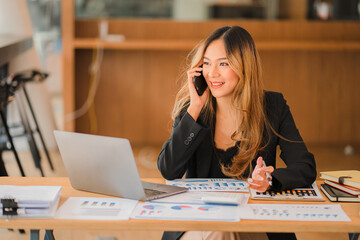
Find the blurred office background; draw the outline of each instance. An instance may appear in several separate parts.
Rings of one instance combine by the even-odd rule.
[[[54,166],[52,171],[39,143],[45,176],[67,176],[51,132],[56,129],[127,138],[132,144],[141,177],[159,177],[156,160],[162,144],[169,136],[171,131],[171,112],[187,54],[203,38],[216,28],[223,25],[241,25],[253,35],[263,61],[265,89],[283,92],[289,104],[298,127],[310,151],[315,154],[319,171],[343,169],[360,169],[360,96],[358,88],[360,72],[360,1],[356,0],[104,0],[0,0],[0,34],[24,34],[32,37],[33,47],[10,62],[8,70],[9,74],[33,68],[48,72],[50,76],[41,84],[31,84],[29,90],[38,120],[50,152]],[[34,166],[30,149],[26,138],[18,137],[15,141],[26,176],[40,176],[38,169]],[[75,239],[81,235],[93,240],[95,236],[108,234],[120,238],[135,239],[145,235],[131,233],[68,232],[60,233],[61,239]],[[10,176],[21,176],[12,151],[5,150],[2,158]],[[8,123],[19,122],[15,107],[10,104],[8,112]],[[12,233],[0,230],[0,239],[14,239]],[[154,240],[162,234],[154,231]],[[278,166],[285,165],[279,160]],[[24,236],[16,235],[19,239]]]

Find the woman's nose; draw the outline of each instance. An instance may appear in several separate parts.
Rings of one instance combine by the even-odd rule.
[[[208,72],[208,76],[211,77],[217,77],[219,76],[219,72],[217,66],[214,65],[210,67]]]

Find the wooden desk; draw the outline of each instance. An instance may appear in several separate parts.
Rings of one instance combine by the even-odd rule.
[[[82,230],[142,230],[149,231],[153,230],[182,231],[196,230],[209,231],[235,231],[258,232],[324,232],[349,233],[360,232],[360,220],[359,215],[360,203],[341,203],[343,209],[352,221],[350,222],[314,222],[282,221],[244,220],[237,222],[188,221],[158,220],[148,220],[132,219],[124,221],[109,221],[87,220],[40,219],[0,219],[0,228],[25,229],[34,229],[38,230],[53,229]],[[59,178],[1,177],[0,184],[13,185],[38,185],[63,186],[59,207],[69,197],[105,197],[103,195],[79,191],[72,188],[68,178]],[[250,200],[249,203],[276,203],[273,201],[268,201]],[[146,179],[144,180],[155,182],[163,182],[163,179]],[[329,204],[329,200],[321,203],[316,202],[316,204]],[[315,204],[312,202],[303,202],[306,204]],[[286,204],[295,202],[280,202]]]

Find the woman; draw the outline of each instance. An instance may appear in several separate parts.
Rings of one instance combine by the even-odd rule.
[[[279,190],[290,189],[309,185],[316,180],[316,169],[314,157],[307,149],[296,127],[288,106],[281,93],[264,91],[262,84],[260,59],[253,40],[249,33],[241,27],[232,27],[222,27],[216,30],[205,40],[198,45],[191,53],[192,61],[187,74],[187,78],[177,96],[173,112],[174,123],[171,136],[164,144],[158,159],[158,167],[164,178],[169,179],[182,178],[185,173],[187,178],[225,178],[246,179],[250,187],[260,192],[264,192],[270,187],[270,183],[266,177],[266,171],[270,176],[273,188]],[[196,76],[202,73],[205,78],[208,87],[200,97],[197,93],[192,80]],[[191,239],[193,232],[184,233],[164,233],[163,239]],[[281,151],[281,157],[288,167],[276,169],[276,149],[279,144]],[[223,233],[222,238],[230,237],[225,235],[231,234],[230,239],[237,239],[238,233]],[[219,238],[210,232],[201,232],[202,236],[208,235]],[[296,238],[294,234],[286,237],[288,239]],[[264,161],[267,167],[263,166]]]

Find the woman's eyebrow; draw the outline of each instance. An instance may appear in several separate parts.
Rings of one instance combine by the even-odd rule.
[[[227,57],[222,57],[220,58],[214,60],[227,60]],[[209,60],[211,59],[209,58],[204,56],[203,58]]]

